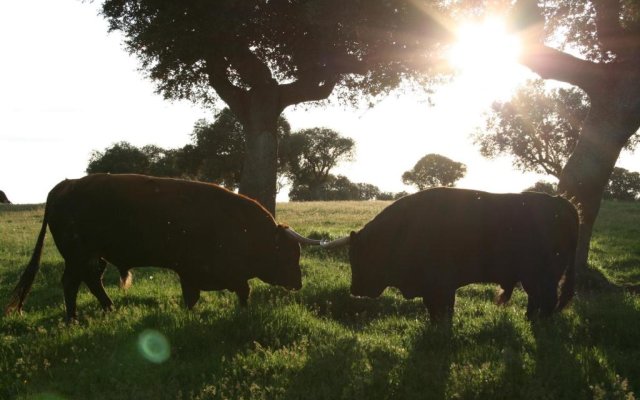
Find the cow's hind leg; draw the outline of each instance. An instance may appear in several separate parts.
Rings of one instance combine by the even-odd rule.
[[[184,302],[187,309],[191,310],[196,304],[200,297],[200,290],[196,286],[189,282],[185,279],[181,277],[180,281]]]
[[[112,301],[106,292],[103,285],[103,275],[106,268],[106,261],[102,259],[97,259],[87,262],[85,270],[84,281],[92,294],[96,297],[104,311],[108,311],[112,309],[113,305]]]
[[[532,282],[530,281],[523,281],[523,289],[527,292],[528,296],[527,310],[526,315],[529,320],[535,319],[538,315],[542,317],[547,317],[552,314],[556,306],[558,300],[557,287],[557,282],[553,279],[549,277],[540,277]]]
[[[130,288],[132,284],[133,277],[131,273],[128,268],[122,267],[118,267],[118,268],[120,275],[120,285],[119,285],[121,289],[126,290]]]
[[[240,283],[234,290],[238,297],[239,303],[241,307],[247,307],[248,303],[248,299],[250,294],[250,288],[247,281],[244,282]]]
[[[551,278],[547,278],[542,280],[540,287],[540,305],[539,303],[541,317],[549,317],[554,311],[558,302],[558,293],[557,289],[558,285],[558,282]]]
[[[66,262],[62,278],[66,315],[65,319],[67,323],[77,319],[77,295],[82,278],[78,267],[74,264]]]
[[[512,295],[515,286],[515,282],[511,284],[501,284],[500,286],[500,290],[494,302],[498,305],[505,305],[510,299]]]

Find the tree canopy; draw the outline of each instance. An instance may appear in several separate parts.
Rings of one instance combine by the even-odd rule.
[[[313,190],[306,184],[298,184],[294,183],[289,193],[290,200],[295,201],[325,201],[348,200],[361,200],[384,199],[389,200],[393,198],[394,194],[381,192],[377,186],[365,183],[355,183],[350,180],[346,176],[329,174],[323,183],[318,187]]]
[[[493,102],[484,127],[478,130],[474,136],[474,141],[479,147],[482,155],[489,158],[494,158],[501,155],[512,155],[513,165],[520,170],[547,174],[559,178],[566,162],[575,147],[583,121],[589,111],[589,100],[583,92],[575,88],[562,88],[547,90],[542,79],[529,82],[517,90],[511,99],[505,102]]]
[[[451,187],[466,174],[466,165],[462,163],[454,161],[444,156],[437,154],[427,154],[418,161],[411,170],[404,172],[402,176],[403,183],[410,185],[415,185],[419,190],[423,190],[427,188],[439,186]]]
[[[332,169],[336,167],[340,162],[353,160],[355,145],[354,139],[341,136],[338,132],[327,128],[311,128],[298,131],[289,136],[282,144],[282,150],[286,154],[287,174],[293,185],[307,185],[311,191],[319,190],[322,185],[326,183]]]
[[[640,193],[640,173],[636,172],[632,172],[620,167],[615,167],[605,190],[604,195],[604,199],[610,199],[626,201],[630,201],[637,200]]]

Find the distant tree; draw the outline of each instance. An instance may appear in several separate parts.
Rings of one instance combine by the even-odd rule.
[[[637,200],[640,193],[640,173],[636,172],[631,172],[623,168],[615,167],[612,173],[609,181],[605,189],[604,196],[605,199],[612,199],[626,201],[630,201]]]
[[[401,191],[394,194],[394,200],[397,200],[402,198],[408,195],[409,195],[409,193],[405,191]]]
[[[191,138],[193,145],[192,162],[192,172],[198,180],[217,183],[231,189],[237,189],[240,184],[245,161],[246,145],[246,140],[241,123],[229,108],[224,108],[216,117],[214,122],[210,123],[203,119],[196,122]],[[287,119],[281,116],[278,120],[277,134],[282,140],[290,135],[291,129]],[[283,162],[285,154],[279,151],[278,168],[280,174],[285,166]]]
[[[133,173],[148,174],[150,163],[149,156],[142,150],[125,141],[121,141],[112,145],[111,147],[107,147],[103,152],[97,151],[92,152],[86,171],[88,173]]]
[[[329,180],[331,170],[341,162],[353,159],[355,143],[353,139],[342,137],[338,132],[325,128],[312,128],[298,131],[291,134],[287,139],[283,140],[283,150],[285,154],[287,168],[286,173],[294,187],[305,187],[312,193],[311,198],[319,198]]]
[[[376,198],[378,200],[383,200],[385,201],[394,200],[394,198],[395,194],[391,192],[380,192]]]
[[[437,154],[428,154],[420,159],[411,170],[404,172],[402,179],[404,184],[417,186],[420,191],[430,187],[440,186],[451,187],[466,174],[466,165],[452,160],[444,156]]]
[[[146,156],[148,160],[148,168],[146,174],[154,176],[165,177],[184,177],[188,175],[183,166],[182,158],[185,156],[181,149],[166,149],[153,145],[145,145],[140,149]]]
[[[589,110],[589,100],[583,92],[575,88],[546,90],[542,80],[535,80],[518,89],[510,101],[504,102],[494,102],[487,118],[485,128],[474,135],[474,141],[480,148],[480,152],[484,157],[493,158],[502,155],[511,155],[514,167],[520,170],[547,174],[559,178],[568,158],[575,147],[583,121]]]
[[[377,186],[365,183],[355,183],[350,181],[347,177],[341,175],[335,176],[330,173],[327,179],[318,190],[318,188],[311,190],[309,186],[304,184],[298,185],[294,183],[289,194],[290,201],[325,201],[348,200],[370,200],[378,198],[381,192]]]
[[[557,193],[557,184],[552,183],[544,181],[537,181],[533,186],[526,189],[523,191],[528,191],[544,193],[551,195],[556,195]]]

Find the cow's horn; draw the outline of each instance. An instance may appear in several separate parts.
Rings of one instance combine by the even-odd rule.
[[[303,236],[299,234],[295,231],[289,227],[288,226],[285,230],[288,236],[289,236],[300,243],[304,244],[313,245],[321,245],[322,241],[321,240],[311,239]]]
[[[350,243],[350,236],[346,236],[332,241],[322,241],[319,245],[323,248],[333,248],[342,246],[347,245]]]

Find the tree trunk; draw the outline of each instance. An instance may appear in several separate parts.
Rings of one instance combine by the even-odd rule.
[[[599,211],[603,194],[611,174],[621,151],[630,138],[637,130],[640,123],[640,91],[637,79],[638,71],[618,71],[614,69],[608,71],[607,77],[601,83],[599,90],[590,92],[591,108],[582,128],[578,142],[562,172],[559,182],[559,192],[564,193],[579,204],[581,212],[581,225],[576,260],[576,267],[578,272],[584,271],[587,266],[589,247],[595,221]]]
[[[275,213],[277,181],[277,151],[278,147],[277,134],[277,121],[282,110],[279,105],[277,88],[275,86],[266,88],[260,91],[252,90],[249,96],[249,103],[246,109],[236,113],[243,125],[246,142],[245,156],[239,192],[258,201],[275,217]]]

